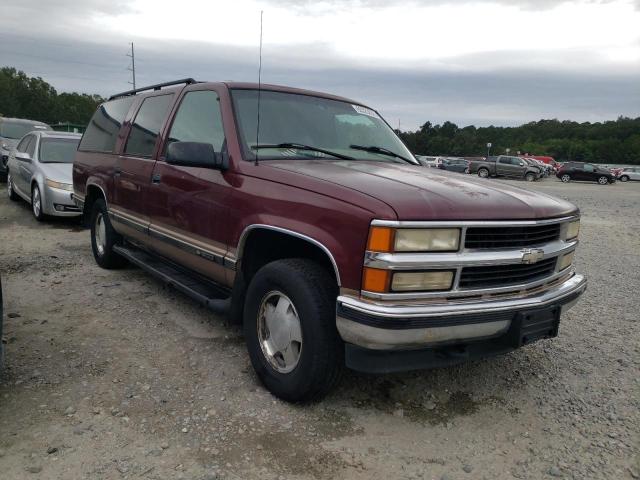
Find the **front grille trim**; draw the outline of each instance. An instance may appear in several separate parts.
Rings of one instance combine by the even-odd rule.
[[[458,282],[458,288],[462,290],[471,289],[478,289],[489,288],[514,284],[528,283],[547,278],[555,272],[557,261],[557,257],[542,260],[534,264],[523,264],[497,265],[482,267],[462,267]]]
[[[470,249],[520,248],[541,245],[555,241],[560,238],[561,224],[554,224],[550,225],[517,226],[491,227],[467,227],[465,234],[464,247]]]

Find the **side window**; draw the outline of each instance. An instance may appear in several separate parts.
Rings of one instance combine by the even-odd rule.
[[[34,158],[36,143],[37,145],[37,138],[34,134],[30,136],[30,141],[26,148],[26,152],[29,154],[32,159]]]
[[[179,107],[169,133],[167,142],[186,141],[208,143],[212,144],[216,152],[222,151],[225,139],[218,94],[212,91],[195,91],[186,93]]]
[[[170,106],[173,100],[173,94],[164,95],[149,97],[144,100],[132,124],[131,129],[124,152],[127,154],[145,157],[149,157],[152,155],[159,132],[166,117]]]
[[[107,102],[99,106],[90,121],[79,145],[79,150],[83,151],[106,152],[113,152],[118,134],[123,121],[134,99],[133,95]]]
[[[17,151],[23,153],[27,151],[27,148],[30,141],[32,137],[31,135],[27,135],[20,141],[16,148]]]
[[[583,169],[587,172],[594,172],[595,170],[593,166],[588,164],[585,164]]]
[[[499,157],[499,163],[505,164],[509,164],[511,163],[511,159],[508,157]]]

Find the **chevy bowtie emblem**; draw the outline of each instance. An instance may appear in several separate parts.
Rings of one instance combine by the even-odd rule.
[[[541,249],[522,249],[522,256],[521,263],[526,264],[534,264],[543,259],[544,255],[544,251]]]

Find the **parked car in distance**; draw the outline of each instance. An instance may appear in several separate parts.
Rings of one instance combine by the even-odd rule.
[[[82,213],[72,198],[73,187],[72,172],[72,165],[81,134],[50,131],[33,131],[23,137],[10,155],[8,163],[7,192],[10,199],[14,200],[23,199],[32,204],[32,212],[36,219],[42,221],[47,215],[56,216],[78,216]]]
[[[566,183],[570,181],[588,181],[597,182],[602,185],[606,185],[610,183],[615,183],[616,179],[614,175],[608,170],[588,163],[580,162],[565,162],[556,174],[557,178]]]
[[[379,373],[434,367],[502,353],[557,334],[561,314],[573,305],[586,288],[586,279],[571,267],[579,233],[579,210],[564,200],[506,185],[499,185],[421,167],[394,132],[374,109],[347,98],[280,86],[230,82],[206,83],[188,79],[117,94],[96,109],[79,146],[73,168],[74,197],[89,221],[94,258],[102,268],[116,268],[129,261],[242,326],[249,357],[259,379],[274,394],[288,401],[306,401],[322,397],[336,384],[344,364],[360,372]],[[258,99],[261,128],[257,133]]]
[[[640,167],[624,167],[618,174],[616,178],[622,182],[633,181],[640,181]]]
[[[433,168],[438,168],[442,163],[446,157],[436,156],[416,156],[421,165]]]
[[[484,160],[472,161],[469,164],[469,173],[476,174],[481,178],[498,177],[502,177],[519,178],[528,181],[534,181],[541,177],[541,168],[531,165],[524,160],[516,156],[499,155],[501,156],[491,156]]]
[[[468,170],[468,162],[464,159],[452,157],[448,157],[443,159],[441,163],[436,167],[443,170],[458,172],[459,173],[466,173]]]
[[[53,129],[45,123],[31,120],[14,118],[0,117],[0,180],[5,181],[7,174],[6,166],[8,161],[9,155],[13,148],[17,145],[19,140],[26,134],[31,131],[48,131]]]

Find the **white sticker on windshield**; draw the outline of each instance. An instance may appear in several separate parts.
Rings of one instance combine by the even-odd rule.
[[[356,112],[373,117],[377,117],[377,115],[375,111],[369,108],[358,105],[353,105],[352,103],[352,106]]]

